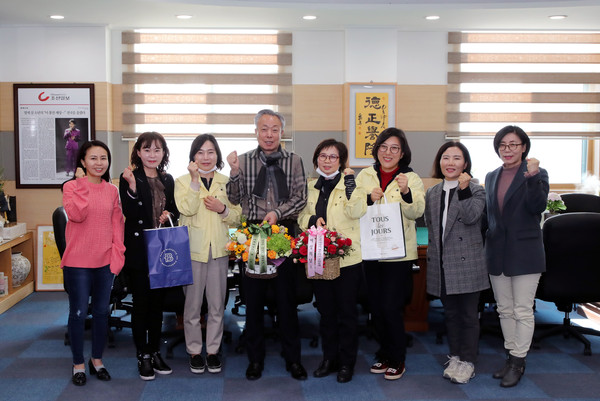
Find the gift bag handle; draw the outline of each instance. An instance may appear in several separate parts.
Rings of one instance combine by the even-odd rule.
[[[171,214],[169,212],[168,218],[171,225],[171,227],[175,227],[173,223],[171,218]],[[159,223],[159,227],[157,228],[161,228],[162,224],[163,223]]]

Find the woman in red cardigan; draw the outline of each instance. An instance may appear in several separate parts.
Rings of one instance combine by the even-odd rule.
[[[72,380],[75,385],[81,386],[86,383],[85,360],[83,355],[84,329],[90,295],[92,312],[92,353],[88,363],[91,375],[96,375],[99,380],[106,381],[112,379],[101,361],[107,337],[110,294],[114,276],[120,272],[124,263],[124,221],[120,203],[118,189],[111,183],[108,171],[111,161],[109,148],[101,141],[91,141],[83,144],[79,152],[75,177],[63,185],[63,205],[68,218],[66,229],[66,248],[61,263],[64,273],[64,284],[69,296],[69,311],[68,330],[73,358],[73,373]]]

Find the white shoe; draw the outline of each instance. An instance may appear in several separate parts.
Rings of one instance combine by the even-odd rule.
[[[472,363],[464,361],[458,361],[458,365],[453,377],[450,379],[454,383],[465,384],[469,382],[474,376],[475,378],[474,366]]]
[[[449,365],[444,369],[443,373],[443,377],[447,379],[452,379],[457,369],[460,360],[458,356],[452,356],[448,355],[448,360],[445,364],[445,365]]]

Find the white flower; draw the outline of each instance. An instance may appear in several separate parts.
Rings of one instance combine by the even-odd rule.
[[[238,233],[237,234],[236,241],[240,244],[244,244],[247,240],[247,238],[245,234],[241,232],[240,232]]]

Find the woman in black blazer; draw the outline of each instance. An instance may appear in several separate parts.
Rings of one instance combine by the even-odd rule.
[[[180,217],[174,199],[174,178],[164,171],[170,157],[165,138],[157,132],[146,132],[138,137],[131,154],[131,163],[133,170],[127,167],[121,175],[119,185],[120,196],[125,217],[125,265],[123,270],[128,278],[133,300],[132,323],[132,331],[137,353],[139,375],[142,380],[154,380],[154,373],[165,374],[173,373],[171,369],[160,356],[160,338],[162,323],[162,312],[165,293],[165,289],[150,289],[148,266],[143,234],[143,230],[155,228],[162,224],[169,223],[169,215],[174,222]]]
[[[488,270],[498,309],[505,347],[508,358],[503,368],[493,374],[493,378],[502,379],[501,387],[512,387],[518,383],[525,370],[525,358],[530,347],[534,330],[533,305],[536,291],[541,273],[545,271],[545,259],[542,232],[540,226],[541,216],[546,208],[549,185],[548,172],[539,167],[539,160],[527,157],[531,145],[528,135],[518,126],[507,126],[500,130],[494,137],[494,149],[503,162],[503,166],[489,173],[485,181],[488,225],[485,248]]]

